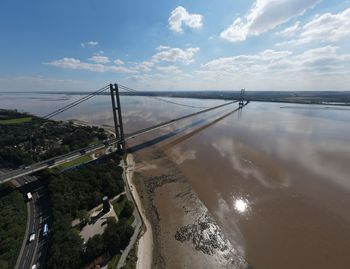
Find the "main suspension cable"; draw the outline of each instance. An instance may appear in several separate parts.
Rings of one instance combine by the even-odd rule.
[[[84,102],[97,95],[109,89],[109,85],[106,86],[79,99],[73,102],[58,109],[44,116],[42,118],[49,119],[53,117],[66,111],[67,110],[72,108],[78,105],[83,102]]]
[[[198,106],[196,106],[180,103],[176,102],[161,98],[161,97],[154,96],[144,95],[146,97],[151,98],[164,102],[180,106],[193,108],[200,109],[204,109],[209,107]],[[136,93],[140,91],[138,91],[134,89],[132,89],[128,87],[118,84],[118,87],[126,91],[131,92],[132,92]]]

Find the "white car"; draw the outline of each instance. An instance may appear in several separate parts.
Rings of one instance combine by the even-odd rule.
[[[35,233],[32,233],[29,238],[29,242],[31,242],[35,240]]]
[[[35,264],[30,268],[33,269],[37,269],[37,265]]]

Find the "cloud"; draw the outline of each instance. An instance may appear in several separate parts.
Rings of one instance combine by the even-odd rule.
[[[124,63],[122,60],[118,59],[113,62],[117,65],[123,65]]]
[[[160,45],[154,49],[158,52],[153,55],[150,60],[139,63],[135,63],[135,66],[131,67],[132,70],[143,72],[150,72],[154,67],[158,70],[164,72],[168,68],[169,70],[175,67],[168,67],[156,66],[162,62],[179,62],[187,65],[194,62],[193,56],[199,51],[199,48],[195,48],[191,47],[185,49],[177,48],[173,48],[169,46]]]
[[[295,24],[277,33],[277,35],[286,36],[292,36],[296,34],[296,32],[300,29],[299,25],[300,27],[300,21],[297,21]]]
[[[64,58],[59,60],[58,60],[47,63],[44,64],[46,64],[57,67],[65,69],[85,70],[89,71],[98,72],[107,72],[126,73],[135,73],[135,71],[125,67],[117,66],[110,66],[104,65],[100,63],[90,63],[82,62],[78,59],[72,58]]]
[[[284,87],[291,78],[299,80],[307,78],[310,83],[315,83],[313,77],[327,76],[340,75],[348,72],[350,65],[350,54],[339,54],[338,51],[339,48],[334,46],[326,46],[307,50],[300,54],[294,54],[290,51],[284,51],[266,50],[257,54],[245,55],[238,55],[230,57],[225,57],[214,59],[201,66],[201,68],[195,72],[205,79],[219,81],[221,78],[226,83],[238,77],[243,77],[247,84],[253,81],[257,83],[259,80],[272,82],[279,79],[280,87]]]
[[[99,63],[104,64],[109,62],[109,58],[105,56],[98,55],[94,55],[96,56],[92,56],[92,57],[88,59],[91,61],[96,62],[94,63]]]
[[[80,44],[82,48],[83,47],[84,48],[89,47],[93,47],[98,45],[98,42],[96,41],[87,41],[89,42],[84,42]]]
[[[221,71],[226,73],[248,71],[252,71],[255,69],[265,69],[268,64],[275,63],[288,57],[293,52],[289,51],[282,51],[266,50],[254,55],[240,55],[229,57],[222,57],[208,62],[202,66],[202,70],[213,71]]]
[[[199,14],[192,14],[188,13],[186,9],[181,6],[179,6],[172,11],[168,20],[169,24],[169,28],[173,31],[178,33],[182,33],[183,31],[182,27],[185,25],[190,28],[194,29],[201,28],[203,24],[203,16]]]
[[[192,47],[184,49],[177,48],[163,47],[159,52],[152,56],[152,62],[159,62],[163,61],[170,62],[181,62],[185,64],[189,64],[193,62],[194,60],[193,58],[195,54],[199,51],[199,47]]]
[[[226,28],[220,35],[221,38],[231,42],[245,41],[248,36],[259,35],[272,29],[279,25],[284,23],[295,17],[303,14],[307,9],[316,5],[321,0],[292,0],[294,1],[286,0],[257,0],[244,18],[240,17],[234,20],[233,24]]]
[[[156,50],[158,51],[170,49],[172,47],[168,46],[161,45],[157,47]]]
[[[329,42],[335,42],[350,36],[350,8],[336,14],[326,13],[316,17],[309,22],[303,26],[297,40],[294,41],[297,43],[305,43],[314,41]]]
[[[151,71],[152,67],[156,64],[154,62],[150,61],[143,61],[143,62],[136,64],[136,65],[133,69],[135,70],[142,71],[146,72]]]
[[[168,65],[170,66],[159,66],[158,65],[157,70],[162,72],[164,73],[173,74],[179,74],[183,72],[178,68],[179,67],[172,65]]]

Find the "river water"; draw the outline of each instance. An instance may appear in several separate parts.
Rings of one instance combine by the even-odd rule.
[[[252,102],[239,111],[232,112],[238,104],[231,105],[184,121],[147,135],[147,138],[140,138],[128,144],[134,151],[141,151],[147,147],[159,147],[185,176],[191,186],[223,231],[226,237],[240,252],[253,268],[349,268],[350,261],[350,109],[327,106]],[[181,107],[144,97],[121,97],[126,134],[200,109]],[[20,110],[42,115],[78,98],[78,96],[18,94],[0,94],[0,108],[16,108]],[[59,119],[77,119],[94,124],[113,125],[109,96],[100,96],[59,116]],[[226,102],[218,100],[171,99],[177,102],[203,107],[209,107]]]

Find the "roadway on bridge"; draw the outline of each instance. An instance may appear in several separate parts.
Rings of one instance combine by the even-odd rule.
[[[36,163],[26,167],[13,170],[7,173],[0,176],[0,184],[5,183],[14,179],[40,171],[50,167],[54,167],[58,165],[78,158],[83,155],[94,152],[101,149],[107,146],[102,143],[97,143],[97,144],[89,146],[88,147],[73,151],[66,154],[55,157],[41,162]]]

